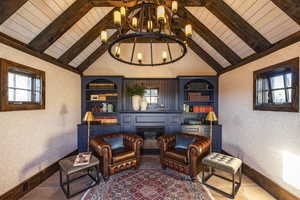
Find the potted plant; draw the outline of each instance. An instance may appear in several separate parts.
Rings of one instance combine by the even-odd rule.
[[[126,87],[126,92],[128,96],[132,97],[132,103],[133,109],[134,111],[138,111],[140,108],[141,103],[142,99],[142,95],[143,96],[145,92],[145,88],[143,84],[136,84],[131,87]]]

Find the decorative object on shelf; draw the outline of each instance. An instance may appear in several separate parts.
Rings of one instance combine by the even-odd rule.
[[[143,84],[135,84],[134,86],[130,87],[126,87],[126,93],[127,95],[132,97],[132,106],[134,111],[136,111],[140,110],[141,105],[142,97],[143,96],[145,92],[145,88]]]
[[[214,112],[212,111],[213,112],[209,112],[206,118],[206,120],[210,122],[210,141],[211,139],[210,153],[212,152],[213,141],[212,136],[212,125],[213,121],[217,121],[218,120]]]
[[[206,102],[210,101],[210,96],[204,95],[200,92],[190,92],[188,93],[189,101],[193,101]]]
[[[115,89],[115,84],[113,83],[90,83],[88,84],[89,88],[89,89],[93,89],[104,90],[111,90]]]
[[[107,104],[107,112],[114,112],[114,108],[113,104]]]
[[[88,125],[88,135],[87,139],[88,137],[87,146],[87,152],[89,152],[89,145],[90,131],[90,124],[93,120],[94,122],[94,117],[92,113],[93,112],[88,112],[90,111],[86,112],[85,117],[84,115],[83,121],[86,121]]]
[[[141,111],[147,111],[148,103],[146,99],[144,98],[142,98],[141,105]]]
[[[109,125],[113,124],[117,124],[118,122],[118,121],[117,117],[113,116],[96,116],[95,119],[95,121],[99,122],[101,124],[111,124]]]
[[[177,14],[178,8],[178,1],[172,1],[171,9],[170,9],[167,1],[145,0],[136,0],[136,5],[128,9],[127,6],[126,1],[121,1],[124,5],[118,10],[114,11],[114,24],[118,32],[118,37],[108,44],[108,52],[114,59],[127,64],[141,66],[156,66],[173,63],[184,57],[187,53],[186,40],[192,36],[192,27],[190,23],[185,26],[185,38],[181,38],[172,33],[182,29],[179,25],[181,21],[185,21],[185,19],[181,20],[181,17]],[[107,41],[107,32],[102,30],[101,35],[101,41],[105,44]],[[134,41],[133,45],[129,53],[128,52],[128,46],[124,43],[128,43],[128,41]],[[127,51],[127,53],[122,54],[122,48]],[[162,56],[160,57],[154,56],[155,52]],[[149,48],[145,48],[145,45],[149,45]],[[156,47],[158,42],[160,46]],[[142,52],[138,51],[143,48]],[[165,48],[161,47],[165,44]]]

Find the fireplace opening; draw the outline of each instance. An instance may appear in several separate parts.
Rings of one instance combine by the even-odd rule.
[[[142,153],[145,154],[159,154],[160,150],[157,142],[157,138],[165,134],[165,128],[162,126],[144,126],[142,127],[136,127],[136,131],[137,135],[141,136],[144,140],[144,144],[142,148]]]

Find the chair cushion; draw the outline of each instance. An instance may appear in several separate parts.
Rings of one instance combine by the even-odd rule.
[[[229,173],[233,173],[235,174],[242,164],[242,162],[240,159],[230,156],[229,156],[214,152],[203,158],[202,163],[208,166],[210,166],[216,169],[222,170]]]
[[[194,142],[195,142],[196,138],[192,137],[187,137],[178,135],[177,137],[176,135],[176,141],[175,148],[188,149],[189,144],[190,144]]]
[[[135,158],[135,152],[130,149],[126,148],[120,148],[112,150],[113,163],[114,163],[130,159]]]
[[[108,143],[111,147],[112,151],[113,150],[120,148],[124,148],[123,137],[124,136],[115,136],[117,137],[108,138],[104,138],[104,141]]]
[[[187,149],[177,148],[172,148],[165,152],[165,156],[169,158],[173,159],[182,163],[188,163],[187,154]]]

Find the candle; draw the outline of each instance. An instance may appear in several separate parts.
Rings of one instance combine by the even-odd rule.
[[[171,8],[172,6],[172,11],[176,13],[178,9],[178,2],[176,1],[172,1],[172,5]]]
[[[126,13],[126,8],[125,7],[121,7],[120,10],[121,16],[124,17],[125,17]]]
[[[167,58],[167,52],[165,50],[162,54],[163,62],[166,62]]]
[[[121,25],[121,13],[118,11],[114,11],[114,24],[117,25]]]
[[[107,42],[107,38],[108,40],[107,36],[107,32],[104,30],[102,31],[101,32],[101,37],[100,37],[102,42],[104,43]]]
[[[143,57],[142,53],[138,53],[137,56],[138,62],[141,63],[143,58]]]
[[[120,55],[120,48],[121,47],[117,46],[115,48],[115,54],[118,58]]]
[[[185,27],[185,33],[187,37],[191,37],[192,35],[192,25],[191,24],[187,24]]]
[[[165,10],[164,6],[161,5],[157,7],[157,20],[160,21],[164,21],[165,17]]]
[[[150,19],[149,21],[148,19],[147,26],[148,31],[152,31],[153,27],[153,23]]]
[[[135,29],[137,26],[137,19],[138,18],[134,17],[132,19],[132,25]]]

